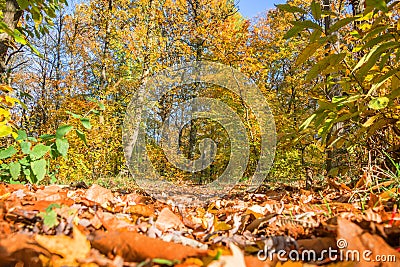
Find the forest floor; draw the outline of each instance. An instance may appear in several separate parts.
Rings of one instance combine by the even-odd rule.
[[[255,193],[235,193],[200,206],[188,207],[177,205],[172,197],[165,204],[139,192],[113,191],[95,184],[87,188],[84,183],[73,186],[62,186],[58,185],[40,186],[0,184],[0,266],[179,266],[241,267],[276,266],[400,266],[400,217],[394,197],[398,195],[397,187],[381,192],[383,185],[371,186],[360,180],[354,189],[334,180],[330,180],[326,188],[316,191],[281,186],[279,190],[259,190]]]

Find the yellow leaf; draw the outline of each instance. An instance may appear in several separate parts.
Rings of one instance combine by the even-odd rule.
[[[6,103],[10,105],[10,106],[14,106],[14,105],[17,101],[19,104],[19,100],[15,98],[11,97],[10,97],[6,95],[5,98]]]
[[[0,117],[10,118],[8,117],[10,117],[10,113],[9,110],[8,110],[1,108],[0,109]]]
[[[396,188],[392,188],[392,189],[385,191],[381,194],[380,193],[379,198],[383,200],[384,201],[386,201],[392,198],[397,194],[398,194],[398,189]]]
[[[215,231],[223,231],[230,230],[232,227],[228,224],[224,222],[221,222],[217,221],[214,223],[214,227]]]
[[[10,126],[4,125],[0,125],[0,137],[5,137],[11,134],[12,132],[12,128]]]
[[[400,87],[400,79],[398,78],[400,74],[400,72],[399,72],[395,75],[394,75],[391,82],[392,82],[391,85],[391,89],[394,90]]]
[[[378,117],[378,115],[376,115],[374,116],[369,118],[362,126],[365,127],[370,127]]]
[[[12,92],[13,90],[10,86],[5,84],[1,84],[0,86],[0,90],[6,92]]]

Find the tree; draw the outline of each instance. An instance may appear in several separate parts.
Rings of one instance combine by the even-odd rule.
[[[316,8],[317,3],[313,2],[308,10],[312,13],[312,17],[302,22],[293,22],[294,26],[289,37],[293,36],[298,33],[304,34],[310,42],[299,55],[298,61],[302,63],[319,59],[317,63],[308,71],[307,80],[311,82],[316,81],[316,88],[333,88],[339,85],[342,93],[327,99],[318,98],[318,109],[300,127],[306,130],[312,121],[320,139],[320,143],[327,151],[333,147],[346,149],[347,156],[356,155],[357,160],[364,162],[368,161],[365,149],[373,154],[376,164],[382,164],[386,156],[381,150],[389,152],[395,158],[399,157],[395,152],[399,138],[398,117],[398,75],[399,67],[398,58],[392,56],[399,52],[397,19],[398,7],[397,1],[387,6],[386,1],[366,1],[366,8],[362,14],[350,14],[346,12],[349,8],[342,6],[333,12],[322,11],[322,15],[336,16],[336,22],[330,26],[329,31],[323,31],[318,23]],[[331,169],[332,175],[337,175],[341,168]],[[292,9],[291,11],[309,14],[306,10]],[[334,128],[338,123],[343,125],[338,129]],[[318,58],[318,51],[323,55]],[[344,165],[338,166],[346,169]],[[357,24],[352,23],[357,20]]]
[[[0,5],[1,14],[0,17],[0,73],[2,76],[2,81],[5,82],[5,75],[7,71],[6,63],[8,63],[7,54],[10,48],[12,48],[14,42],[29,46],[34,49],[31,44],[27,42],[26,37],[35,35],[38,36],[48,31],[48,27],[51,23],[51,18],[55,18],[55,13],[62,5],[66,3],[66,0],[48,0],[44,1],[38,0],[29,1],[23,0],[7,0]],[[22,27],[18,25],[21,18],[25,13],[25,23]],[[30,23],[35,24],[31,27]]]

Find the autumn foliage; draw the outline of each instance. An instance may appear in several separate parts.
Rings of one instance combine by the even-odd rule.
[[[251,19],[242,16],[236,2],[231,0],[95,0],[72,2],[61,0],[2,0],[0,7],[0,265],[24,264],[32,266],[301,266],[305,262],[316,265],[349,266],[326,257],[315,261],[304,259],[297,263],[271,260],[260,261],[256,256],[267,247],[299,251],[338,248],[340,239],[349,242],[342,250],[371,250],[373,255],[392,255],[398,262],[399,256],[400,152],[400,41],[400,1],[384,0],[341,1],[337,0],[290,0]],[[202,61],[221,63],[245,74],[261,91],[273,113],[277,137],[274,164],[262,185],[256,192],[241,188],[256,172],[262,146],[262,136],[255,112],[240,94],[217,85],[198,82],[176,86],[157,99],[155,116],[146,121],[145,147],[151,162],[163,179],[178,184],[201,185],[217,180],[229,164],[233,146],[227,131],[216,120],[201,118],[185,122],[183,116],[174,119],[183,126],[179,133],[179,153],[191,161],[202,157],[200,142],[207,138],[215,141],[215,159],[207,168],[199,172],[181,170],[169,161],[160,142],[159,131],[177,106],[199,97],[217,99],[233,111],[245,127],[250,155],[242,178],[227,196],[191,207],[194,201],[179,202],[173,192],[164,192],[166,203],[155,200],[137,187],[127,165],[122,138],[126,112],[132,99],[139,99],[147,93],[145,85],[156,73],[181,64]],[[376,263],[364,261],[352,262],[357,266],[396,266],[394,262]]]

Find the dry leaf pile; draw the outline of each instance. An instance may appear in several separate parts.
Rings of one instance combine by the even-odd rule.
[[[355,197],[352,190],[331,181],[332,187],[321,192],[314,192],[302,190],[269,191],[255,194],[234,194],[228,197],[216,199],[207,204],[194,207],[179,205],[172,198],[165,204],[142,194],[136,193],[125,194],[94,185],[87,189],[53,185],[44,187],[0,184],[0,266],[182,266],[240,267],[277,266],[399,266],[400,256],[398,251],[400,235],[400,216],[389,195],[370,193],[369,202],[364,204],[356,201],[348,202]],[[267,255],[266,251],[296,251],[300,254],[311,249],[316,252],[317,258],[302,258],[298,261],[284,261],[275,255]],[[368,260],[364,258],[354,261],[342,261],[340,255],[352,254],[352,250],[369,251]],[[332,249],[336,259],[323,252]],[[391,262],[381,256],[392,256]]]

